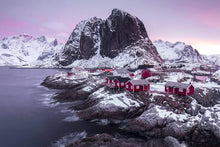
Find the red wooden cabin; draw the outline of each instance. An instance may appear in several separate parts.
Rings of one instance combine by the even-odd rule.
[[[150,83],[146,80],[131,80],[127,82],[126,85],[126,90],[133,92],[144,91],[148,91],[150,88]]]
[[[150,70],[146,68],[146,69],[142,71],[142,78],[147,78],[151,76],[152,76],[151,73],[151,71]]]
[[[126,84],[126,82],[127,82],[131,79],[129,78],[125,77],[127,78],[123,77],[116,77],[113,81],[115,85],[114,86],[118,88],[124,88]]]
[[[105,83],[108,87],[109,86],[113,84],[113,80],[118,77],[116,76],[108,76],[107,78],[106,76],[106,81]]]
[[[125,78],[118,76],[110,76],[106,77],[106,86],[113,88],[121,88],[125,87],[125,83],[129,80],[131,79],[129,78]]]
[[[69,72],[66,74],[69,76],[75,75],[75,73]]]
[[[165,91],[169,93],[170,94],[176,94],[183,95],[187,96],[185,95],[190,95],[194,94],[194,89],[193,85],[184,83],[174,82],[167,82],[165,85]]]
[[[103,71],[108,72],[112,72],[114,70],[110,69],[106,69]]]

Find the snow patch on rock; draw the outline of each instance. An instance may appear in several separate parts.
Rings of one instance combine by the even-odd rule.
[[[140,105],[142,102],[135,100],[133,100],[127,97],[126,94],[126,93],[111,94],[109,91],[105,91],[104,88],[100,88],[100,89],[92,94],[92,96],[93,96],[98,99],[100,98],[104,98],[98,103],[102,106],[105,107],[111,106],[109,105],[114,105],[118,107],[126,108],[133,107],[140,107]]]
[[[60,139],[54,143],[53,142],[52,147],[65,147],[65,146],[75,142],[84,138],[87,136],[87,133],[84,131],[80,132],[75,132],[65,136]]]

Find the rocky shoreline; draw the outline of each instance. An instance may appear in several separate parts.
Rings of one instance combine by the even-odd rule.
[[[166,137],[163,139],[152,139],[147,141],[143,139],[137,138],[129,138],[125,136],[118,135],[114,136],[112,136],[108,134],[99,134],[92,137],[88,137],[71,144],[67,145],[66,147],[85,146],[91,146],[95,147],[98,146],[102,146],[113,147],[111,146],[118,147],[141,147],[145,146],[150,147],[179,147],[183,145],[179,141],[174,138],[170,136]]]
[[[108,120],[108,123],[118,123],[122,131],[130,133],[135,133],[147,138],[156,139],[160,138],[161,145],[164,145],[165,140],[169,140],[167,146],[171,146],[175,144],[174,146],[180,146],[179,141],[185,142],[190,146],[220,146],[220,111],[218,103],[212,104],[212,107],[205,107],[197,102],[195,98],[191,97],[179,99],[175,96],[155,95],[148,94],[146,99],[141,93],[132,98],[129,94],[124,91],[111,90],[104,87],[102,78],[97,76],[92,76],[82,79],[75,79],[69,77],[63,72],[47,77],[42,83],[43,86],[54,89],[64,89],[52,98],[59,102],[69,102],[78,100],[82,100],[78,104],[71,107],[70,109],[74,109],[79,117],[84,120],[100,120],[104,119]],[[83,139],[67,146],[92,146],[92,144],[99,146],[101,145],[110,146],[154,146],[154,143],[146,142],[138,143],[131,139],[118,138],[107,134],[99,134],[99,135]],[[172,136],[172,140],[168,137]]]

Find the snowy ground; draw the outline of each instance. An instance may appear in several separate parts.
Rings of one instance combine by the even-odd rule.
[[[208,81],[204,83],[192,82],[192,83],[195,88],[216,88],[220,89],[220,85],[216,84],[218,83]]]
[[[67,81],[70,80],[72,81],[74,80],[87,79],[88,77],[88,72],[86,71],[76,71],[75,74],[68,76],[67,72],[60,72],[54,75],[54,79],[55,78],[61,77],[57,80],[63,81],[62,80],[66,81],[65,80]]]
[[[152,91],[165,92],[165,83],[160,84],[162,83],[158,84],[151,83],[150,86],[150,90]]]
[[[220,79],[220,70],[216,71],[213,75],[213,77]]]
[[[127,97],[125,92],[116,94],[113,94],[108,91],[105,91],[104,88],[102,88],[92,94],[92,96],[93,96],[98,99],[101,98],[103,98],[101,102],[99,103],[102,104],[104,106],[113,104],[114,105],[118,107],[126,108],[133,107],[140,107],[140,104],[143,103],[137,100],[134,100]]]
[[[190,79],[187,81],[183,83],[187,83],[191,82],[190,78],[191,79],[194,77],[192,75],[180,72],[170,72],[172,73],[168,73],[168,77],[164,80],[169,81],[176,82],[181,79],[185,77],[188,77]]]

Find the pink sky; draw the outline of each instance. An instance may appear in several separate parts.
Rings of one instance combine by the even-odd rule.
[[[44,35],[50,37],[58,38],[58,41],[65,43],[76,24],[82,20],[95,16],[100,18],[105,19],[109,16],[113,8],[118,8],[126,11],[142,20],[152,41],[159,39],[172,42],[181,41],[190,44],[204,54],[220,54],[220,1],[216,0],[198,0],[194,1],[190,0],[138,0],[134,1],[120,0],[102,1],[104,0],[62,0],[64,1],[56,0],[2,0],[0,7],[0,39],[7,36],[26,33],[36,37]]]

